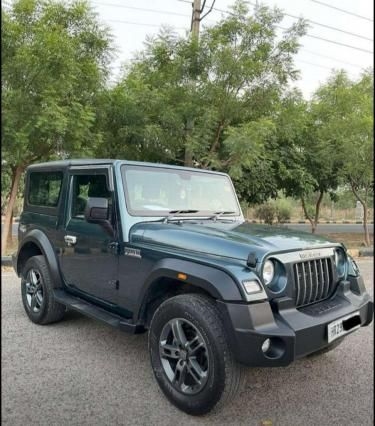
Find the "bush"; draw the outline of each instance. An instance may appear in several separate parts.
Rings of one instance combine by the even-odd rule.
[[[267,224],[272,225],[275,220],[279,223],[284,223],[291,220],[292,207],[289,201],[285,199],[279,199],[276,201],[269,201],[258,206],[255,211],[255,217]]]
[[[292,209],[291,204],[285,199],[280,199],[275,202],[275,206],[277,222],[280,223],[284,223],[288,221],[290,221],[291,217]]]
[[[255,217],[259,219],[265,221],[263,222],[270,225],[274,222],[276,214],[276,208],[274,204],[275,203],[267,202],[257,207],[255,211]]]

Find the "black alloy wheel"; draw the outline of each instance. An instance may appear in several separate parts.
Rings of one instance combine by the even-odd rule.
[[[42,283],[42,278],[40,273],[38,270],[31,268],[27,273],[25,284],[26,296],[26,300],[30,310],[35,313],[40,312],[44,301],[43,292],[44,294]]]
[[[161,333],[159,341],[159,349],[161,362],[165,373],[174,387],[181,392],[188,395],[195,394],[201,391],[207,383],[209,367],[209,358],[207,346],[201,334],[195,326],[188,320],[181,318],[174,318],[165,325]]]
[[[203,415],[213,410],[218,411],[228,402],[233,399],[241,385],[243,377],[242,368],[236,361],[232,353],[220,313],[216,305],[216,301],[205,295],[190,293],[171,297],[161,303],[153,315],[149,331],[149,348],[152,368],[156,379],[165,396],[178,408],[191,415]]]
[[[22,301],[26,312],[31,321],[38,324],[47,324],[60,321],[63,317],[67,307],[55,301],[54,296],[54,284],[52,281],[48,265],[44,256],[40,255],[29,258],[25,264],[22,271],[21,289]]]

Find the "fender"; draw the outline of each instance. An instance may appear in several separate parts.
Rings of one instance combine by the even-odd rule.
[[[187,261],[171,258],[163,259],[156,263],[150,274],[141,289],[134,318],[139,318],[140,313],[143,306],[148,297],[150,290],[152,292],[153,284],[161,278],[169,278],[173,279],[177,282],[186,283],[200,288],[204,290],[217,300],[239,302],[244,300],[240,292],[238,284],[235,281],[228,273],[218,268]],[[177,277],[180,272],[188,276],[186,280],[181,280]]]
[[[40,250],[45,257],[47,262],[53,283],[56,288],[62,286],[62,280],[58,263],[55,252],[53,248],[51,243],[45,234],[41,231],[37,229],[32,229],[22,240],[22,245],[19,249],[17,255],[17,272],[18,276],[21,272],[20,267],[20,254],[27,243],[33,243],[38,246]]]

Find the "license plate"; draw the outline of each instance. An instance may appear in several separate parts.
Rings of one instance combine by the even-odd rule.
[[[330,343],[336,339],[347,334],[352,331],[359,328],[361,324],[360,316],[359,311],[351,314],[334,321],[328,324],[328,343]]]

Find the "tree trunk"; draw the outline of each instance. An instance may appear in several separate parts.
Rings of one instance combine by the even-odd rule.
[[[312,233],[315,233],[315,231],[317,227],[319,218],[320,210],[320,206],[323,198],[324,192],[320,191],[320,193],[315,206],[315,210],[314,225],[314,231],[313,229]]]
[[[186,124],[185,133],[185,143],[184,162],[184,166],[187,167],[192,167],[193,165],[193,154],[189,146],[188,145],[189,138],[191,134],[194,125],[194,121],[192,119],[188,119]]]
[[[1,251],[3,256],[7,247],[8,237],[11,230],[11,225],[13,210],[17,195],[19,184],[24,168],[21,166],[16,166],[12,171],[12,176],[10,196],[6,210],[2,232]]]
[[[315,227],[313,219],[309,216],[305,202],[304,198],[302,197],[301,196],[302,209],[303,207],[304,214],[306,218],[307,218],[311,225],[312,229],[312,233],[315,233]]]
[[[368,220],[368,215],[367,202],[362,203],[364,210],[363,222],[364,234],[364,242],[366,247],[370,246],[370,239],[369,232],[367,224]]]
[[[364,243],[367,248],[370,244],[370,239],[369,232],[367,224],[368,220],[367,201],[368,188],[366,188],[364,198],[361,197],[357,191],[355,186],[353,182],[351,182],[351,187],[352,191],[356,198],[361,204],[362,205],[364,210],[363,215],[364,240]]]
[[[311,217],[308,213],[304,198],[302,197],[301,196],[301,201],[303,209],[305,216],[309,221],[311,225],[311,230],[312,234],[315,234],[318,223],[320,211],[320,206],[323,198],[324,192],[320,191],[319,196],[316,202],[315,207],[315,212],[314,217]]]
[[[215,134],[214,140],[210,148],[209,153],[210,154],[216,153],[215,152],[219,146],[220,142],[220,137],[222,132],[224,128],[224,120],[221,120],[219,123],[217,128]],[[204,165],[204,169],[208,167],[210,162],[210,158],[208,156],[208,158]]]

